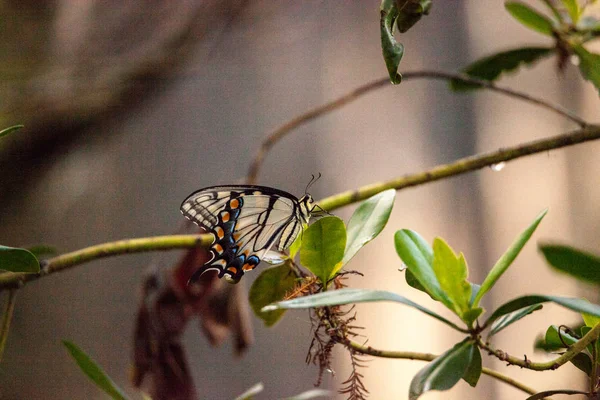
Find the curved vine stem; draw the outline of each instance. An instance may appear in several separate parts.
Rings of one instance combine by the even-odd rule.
[[[439,356],[429,353],[408,352],[402,351],[391,351],[375,349],[369,346],[365,346],[350,340],[343,344],[356,352],[367,355],[383,358],[404,359],[426,361],[432,361]],[[532,395],[538,392],[536,390],[521,383],[511,378],[496,371],[484,367],[481,372],[484,374],[490,376],[524,392]]]
[[[388,77],[372,81],[355,89],[336,99],[296,117],[282,125],[270,133],[262,143],[250,165],[246,181],[250,184],[256,183],[259,171],[267,154],[272,147],[294,129],[319,117],[336,110],[370,92],[383,87],[392,87]],[[501,87],[491,82],[472,78],[464,75],[435,71],[409,71],[402,74],[404,82],[413,79],[434,79],[450,81],[455,80],[474,85],[543,107],[577,124],[583,129],[589,124],[571,111],[561,106],[512,89]]]
[[[318,203],[321,208],[330,211],[370,197],[377,193],[391,188],[397,190],[430,182],[476,170],[488,166],[533,154],[589,141],[600,138],[600,126],[591,125],[585,128],[565,134],[524,144],[494,152],[463,158],[452,163],[438,166],[424,172],[408,175],[389,181],[369,185],[322,199]],[[199,246],[207,247],[213,242],[213,236],[209,234],[198,235],[177,235],[125,240],[97,245],[52,258],[44,262],[42,272],[36,274],[14,273],[0,273],[0,290],[8,288],[17,288],[28,282],[48,274],[60,271],[91,260],[112,255],[159,250],[166,250]]]
[[[2,324],[0,327],[0,362],[2,358],[6,344],[14,311],[16,296],[16,289],[9,290],[8,297],[6,307],[2,316]]]
[[[570,346],[566,352],[553,360],[545,362],[536,362],[526,359],[521,359],[510,355],[501,350],[496,349],[479,339],[476,344],[482,349],[486,351],[490,354],[511,365],[515,365],[520,367],[537,371],[554,370],[573,359],[578,354],[585,350],[588,345],[600,337],[600,324],[598,324],[579,340],[571,346]]]
[[[462,174],[500,163],[538,153],[569,146],[593,140],[600,139],[600,126],[589,125],[585,128],[545,139],[538,140],[492,152],[472,156],[460,159],[452,163],[440,165],[426,171],[405,176],[385,182],[364,186],[356,190],[352,190],[328,197],[318,202],[320,207],[328,211],[359,201],[366,199],[382,191],[389,189],[394,189],[398,190]]]
[[[100,258],[116,255],[140,252],[170,250],[197,247],[207,247],[211,245],[214,239],[213,234],[194,234],[192,235],[180,235],[160,236],[144,238],[128,239],[96,245],[72,252],[57,256],[41,262],[42,267],[42,271],[36,274],[22,273],[13,273],[9,272],[0,274],[0,290],[10,288],[18,288],[22,286],[27,282],[38,279],[44,276],[61,271]]]

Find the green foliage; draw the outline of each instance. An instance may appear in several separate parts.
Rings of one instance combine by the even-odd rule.
[[[414,308],[440,321],[457,330],[465,332],[465,330],[436,313],[400,295],[388,291],[378,290],[345,288],[343,289],[335,290],[279,302],[263,307],[262,311],[270,311],[280,309],[300,309],[329,306],[360,303],[367,302],[376,302],[387,301],[400,303]]]
[[[263,307],[273,302],[283,299],[287,292],[291,291],[294,287],[296,280],[295,276],[290,269],[288,262],[284,264],[263,270],[253,283],[249,292],[249,302],[256,316],[262,319],[266,326],[273,326],[283,315],[285,311],[282,309],[269,312],[260,312]]]
[[[404,53],[404,46],[400,43],[397,42],[394,36],[394,30],[399,14],[395,1],[389,0],[383,0],[381,6],[380,29],[382,51],[390,79],[393,84],[400,84],[402,77],[398,70],[399,65]]]
[[[574,46],[573,49],[579,60],[579,68],[581,73],[584,78],[592,83],[600,93],[600,55],[587,51],[584,47],[580,46]]]
[[[545,57],[552,55],[555,49],[548,47],[523,47],[497,53],[483,58],[471,64],[461,71],[470,77],[488,81],[496,81],[502,74],[512,72],[523,66],[529,66]],[[452,90],[459,91],[482,88],[482,86],[455,79],[449,82]]]
[[[482,372],[482,358],[480,350],[477,346],[473,346],[474,350],[471,361],[464,374],[462,378],[467,382],[470,386],[475,387],[477,384]]]
[[[295,396],[283,399],[284,400],[308,400],[316,398],[326,397],[327,398],[331,398],[333,394],[331,391],[320,389],[312,389]]]
[[[462,253],[458,257],[446,242],[442,239],[436,238],[433,243],[434,258],[433,263],[433,268],[441,288],[446,294],[450,302],[451,309],[464,321],[466,320],[465,315],[470,309],[471,287],[467,280],[468,272],[466,262]],[[472,323],[472,319],[468,323]]]
[[[495,320],[491,326],[489,337],[496,334],[505,328],[532,313],[543,308],[542,304],[533,304],[533,305],[525,307],[510,313],[506,314]]]
[[[63,343],[84,374],[97,386],[109,395],[113,400],[127,400],[128,398],[124,393],[106,374],[99,365],[92,360],[87,354],[76,345],[70,341],[64,340]]]
[[[581,14],[581,8],[579,5],[578,0],[562,0],[562,2],[565,7],[566,8],[573,23],[577,23]]]
[[[253,400],[255,395],[260,393],[264,390],[264,386],[261,381],[251,387],[243,393],[235,398],[235,400]]]
[[[600,257],[575,248],[563,245],[551,244],[541,244],[539,248],[549,264],[554,268],[586,282],[600,285]]]
[[[503,254],[490,271],[482,284],[480,289],[473,302],[474,306],[478,305],[481,299],[494,285],[497,281],[508,268],[516,258],[535,230],[541,221],[547,213],[547,210],[543,210],[533,222],[515,241],[507,251]]]
[[[395,198],[395,190],[390,189],[373,196],[360,204],[348,222],[347,231],[347,239],[345,251],[342,261],[342,266],[348,263],[355,254],[366,244],[375,238],[383,229],[387,223],[392,210]]]
[[[416,231],[400,230],[395,234],[395,246],[398,254],[407,267],[406,278],[408,284],[429,294],[433,299],[441,302],[463,320],[467,325],[471,325],[483,311],[480,307],[472,307],[473,284],[466,280],[468,273],[466,261],[463,256],[457,257],[452,249],[441,239],[435,238],[433,250]]]
[[[547,302],[552,302],[568,309],[581,313],[586,313],[595,316],[600,316],[600,306],[590,303],[587,301],[582,299],[545,295],[526,295],[514,299],[497,308],[490,316],[485,323],[485,326],[488,326],[502,316],[532,305]]]
[[[553,30],[553,22],[547,17],[525,4],[518,2],[508,2],[504,4],[506,9],[511,15],[511,16],[525,26],[531,29],[548,36],[552,36]]]
[[[300,262],[322,281],[325,287],[333,273],[338,270],[341,263],[346,245],[346,231],[344,223],[340,218],[332,216],[328,216],[317,221],[313,224],[304,232],[300,252]]]
[[[33,253],[25,249],[8,247],[0,245],[0,270],[10,271],[11,272],[34,273],[39,273],[40,269],[40,265],[38,260]]]
[[[457,344],[434,360],[415,375],[411,382],[409,390],[409,400],[416,400],[423,394],[431,390],[444,391],[453,387],[468,371],[475,354],[478,350],[470,340],[466,340]],[[468,375],[471,380],[472,376]]]
[[[16,125],[0,130],[0,138],[8,135],[20,129],[24,128],[24,125]]]
[[[449,306],[451,303],[441,288],[433,270],[433,250],[427,242],[416,232],[407,229],[403,229],[396,232],[394,238],[396,251],[399,256],[411,274],[411,281],[413,277],[419,284],[418,286],[427,293],[435,300],[440,301]]]
[[[405,33],[421,19],[423,15],[428,15],[431,9],[432,4],[432,0],[395,0],[396,6],[398,12],[398,16],[396,20],[396,24],[397,28],[400,33]]]

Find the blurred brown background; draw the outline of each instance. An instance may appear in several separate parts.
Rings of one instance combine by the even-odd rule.
[[[24,1],[9,0],[0,3],[0,120],[2,127],[24,122],[27,128],[0,141],[0,243],[11,246],[50,244],[64,252],[116,239],[172,233],[182,221],[178,208],[184,196],[203,186],[239,182],[266,133],[297,115],[386,73],[379,46],[379,2],[272,1]],[[406,288],[391,238],[395,229],[412,228],[429,240],[441,235],[456,249],[465,252],[474,280],[479,282],[510,242],[546,206],[551,210],[530,244],[489,297],[486,307],[526,292],[578,295],[597,300],[597,292],[555,275],[543,263],[533,243],[540,239],[560,240],[593,250],[600,248],[599,143],[591,143],[511,162],[500,173],[487,170],[400,192],[389,225],[379,238],[355,257],[351,267],[365,273],[365,278],[352,278],[352,286],[394,290],[441,312],[426,296]],[[267,159],[258,182],[301,195],[312,173],[324,174],[311,190],[315,199],[462,157],[564,132],[575,127],[547,111],[491,93],[453,95],[442,82],[412,81],[374,92],[336,112],[300,128],[276,146]],[[149,261],[158,259],[167,266],[178,254],[121,256],[96,262],[28,284],[18,295],[15,317],[0,370],[0,395],[4,399],[106,398],[80,372],[59,341],[69,338],[86,350],[134,398],[141,398],[127,382],[139,282]],[[195,325],[186,330],[185,343],[200,398],[230,400],[260,380],[265,384],[264,400],[289,396],[311,388],[318,369],[303,364],[310,339],[310,324],[306,312],[289,312],[275,328],[266,329],[255,319],[256,343],[240,361],[233,358],[230,342],[218,349],[210,348]],[[432,69],[454,71],[479,57],[506,48],[547,42],[513,22],[497,0],[436,2],[430,15],[400,39],[407,46],[402,70]],[[458,339],[441,324],[397,304],[371,304],[358,307],[358,318],[372,347],[440,353]],[[592,121],[598,121],[598,94],[571,66],[560,79],[550,60],[501,83],[561,104]],[[373,359],[364,374],[373,399],[405,398],[411,377],[425,364],[419,362]],[[513,354],[533,356],[532,343],[544,324],[576,323],[577,316],[549,306],[499,336],[498,346]],[[485,363],[540,389],[582,385],[581,375],[570,365],[556,372],[532,373],[484,359]],[[522,394],[483,375],[475,391],[462,382],[449,393],[427,394],[424,399],[508,399]],[[336,352],[336,375],[324,385],[337,389],[348,374],[346,353]],[[351,208],[335,213],[348,219]],[[248,287],[256,272],[243,280]]]

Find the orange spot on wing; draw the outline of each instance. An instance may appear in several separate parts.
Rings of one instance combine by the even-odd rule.
[[[224,230],[220,227],[216,226],[218,227],[215,227],[215,233],[216,233],[218,238],[221,239],[224,237]]]
[[[232,267],[227,268],[227,272],[228,271],[234,274],[237,274],[237,268],[236,268],[232,266]]]
[[[236,241],[238,241],[240,237],[240,233],[233,233],[233,237],[234,241],[238,242]]]
[[[232,209],[237,209],[239,206],[239,200],[237,199],[232,199],[229,204]]]
[[[254,265],[250,265],[252,264],[245,263],[242,268],[244,270],[242,271],[247,271],[251,270],[256,266]]]
[[[219,244],[218,243],[214,245],[213,248],[218,254],[222,254],[223,252],[223,247]]]
[[[221,214],[222,221],[224,222],[228,222],[230,219],[230,213],[226,211],[223,211]]]

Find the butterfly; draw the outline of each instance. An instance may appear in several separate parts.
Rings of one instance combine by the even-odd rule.
[[[183,215],[190,220],[214,235],[214,240],[210,248],[210,259],[191,276],[190,283],[196,280],[204,273],[211,270],[217,271],[219,278],[225,277],[228,282],[237,283],[246,272],[255,268],[266,253],[275,245],[280,252],[289,247],[308,223],[312,213],[316,206],[311,195],[307,193],[299,199],[290,193],[270,187],[250,185],[226,185],[208,187],[195,191],[184,200],[180,209]]]

